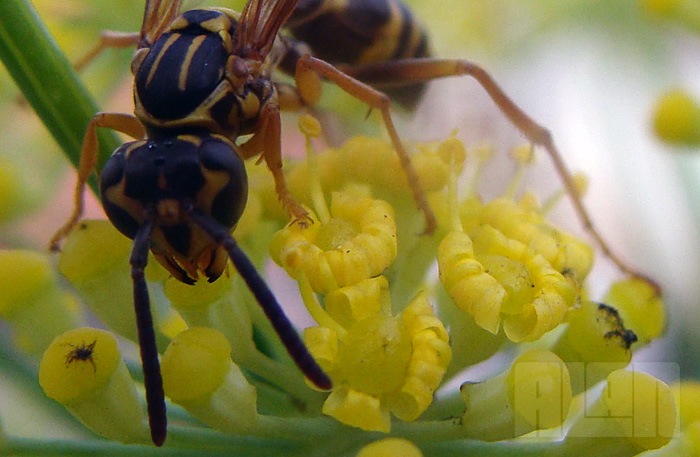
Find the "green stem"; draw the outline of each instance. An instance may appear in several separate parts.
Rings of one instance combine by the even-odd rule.
[[[299,442],[283,439],[265,438],[231,435],[205,428],[183,427],[169,427],[169,433],[165,445],[166,449],[170,447],[183,449],[190,448],[194,450],[207,450],[213,452],[224,451],[229,452],[233,455],[239,455],[248,457],[261,456],[268,457],[273,455],[278,456],[292,455],[300,446]]]
[[[0,18],[0,58],[23,94],[74,166],[78,165],[84,131],[89,121],[97,110],[97,106],[81,83],[67,58],[57,46],[31,4],[28,0],[3,0]],[[99,132],[100,152],[99,164],[103,164],[120,142],[116,136],[109,132]],[[92,179],[89,184],[96,190],[96,180]]]
[[[256,375],[261,377],[271,384],[289,393],[290,396],[302,402],[307,409],[315,410],[319,408],[325,396],[322,393],[312,390],[306,383],[303,376],[295,366],[285,365],[272,359],[253,348],[246,359],[240,364]]]
[[[113,457],[131,456],[146,457],[152,456],[165,457],[213,456],[246,457],[278,455],[283,456],[292,454],[296,447],[288,442],[279,442],[246,438],[232,438],[219,434],[226,439],[212,439],[215,433],[202,433],[204,430],[190,429],[192,433],[182,433],[176,429],[171,431],[168,440],[163,448],[158,448],[154,446],[128,445],[113,442],[97,440],[54,440],[27,438],[8,437],[4,446],[0,448],[0,456],[55,457],[61,456],[78,457],[106,456]],[[185,446],[193,449],[184,449]],[[211,444],[220,445],[215,447]]]
[[[328,417],[304,418],[298,418],[282,417],[259,415],[256,429],[250,433],[260,437],[281,438],[285,439],[309,441],[316,441],[325,437],[328,437],[337,432],[343,427],[340,423]]]
[[[424,454],[433,457],[452,457],[456,456],[463,457],[475,456],[486,457],[525,457],[564,456],[567,454],[557,452],[560,447],[560,443],[552,442],[543,443],[527,442],[506,442],[490,443],[471,440],[461,440],[459,441],[442,442],[432,443],[421,446]]]

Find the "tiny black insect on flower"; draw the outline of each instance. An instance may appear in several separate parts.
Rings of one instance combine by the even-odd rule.
[[[616,309],[614,307],[600,303],[598,305],[598,309],[603,315],[598,319],[603,319],[606,323],[610,324],[613,329],[605,333],[604,337],[607,341],[617,337],[620,346],[627,350],[631,349],[631,345],[638,341],[638,337],[632,330],[625,328],[623,320]]]
[[[70,352],[67,353],[65,360],[66,367],[75,362],[88,362],[92,364],[93,370],[96,373],[96,367],[94,359],[94,350],[97,341],[95,339],[92,343],[68,344],[71,348]]]

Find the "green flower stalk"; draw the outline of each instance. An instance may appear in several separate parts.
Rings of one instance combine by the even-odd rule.
[[[531,350],[519,356],[508,371],[481,383],[466,383],[461,386],[461,394],[466,404],[466,410],[462,419],[462,424],[468,437],[488,441],[498,441],[512,439],[537,430],[550,429],[562,426],[567,416],[572,398],[571,384],[568,370],[564,362],[551,352],[544,350]],[[558,434],[563,437],[563,431]]]

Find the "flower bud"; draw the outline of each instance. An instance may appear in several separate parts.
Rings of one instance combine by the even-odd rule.
[[[67,332],[55,338],[44,354],[39,367],[39,382],[47,395],[62,404],[87,427],[99,435],[126,443],[150,443],[150,433],[144,412],[134,383],[119,353],[116,340],[112,334],[103,330],[88,328],[82,328]]]

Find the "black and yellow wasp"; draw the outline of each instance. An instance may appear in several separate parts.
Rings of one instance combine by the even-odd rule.
[[[180,0],[147,0],[141,32],[129,34],[106,32],[92,56],[107,46],[137,46],[133,61],[135,114],[98,113],[88,125],[82,148],[74,210],[68,222],[52,237],[53,250],[80,220],[85,183],[97,164],[97,127],[111,128],[137,139],[118,147],[100,173],[101,201],[110,220],[121,233],[134,240],[130,261],[134,287],[134,298],[151,433],[154,443],[161,446],[167,434],[165,403],[144,270],[149,250],[176,279],[192,285],[202,273],[211,283],[224,272],[229,257],[264,310],[298,367],[319,388],[330,389],[331,381],[313,360],[263,279],[230,235],[246,205],[247,183],[243,160],[260,155],[272,172],[279,199],[294,220],[302,226],[310,221],[304,208],[289,193],[282,170],[280,110],[300,110],[312,105],[320,98],[322,77],[380,111],[418,205],[426,218],[426,233],[432,233],[436,224],[409,157],[398,136],[390,114],[391,98],[382,88],[408,107],[418,99],[423,82],[444,76],[468,75],[476,79],[510,120],[532,142],[548,149],[587,227],[595,234],[548,132],[533,121],[509,99],[484,70],[468,61],[430,58],[428,38],[407,7],[396,0],[249,0],[241,13],[222,8],[195,9],[180,14]],[[276,69],[295,75],[295,85],[275,82]],[[243,135],[253,135],[245,142],[237,145],[236,140]],[[286,24],[289,34],[279,32]]]

